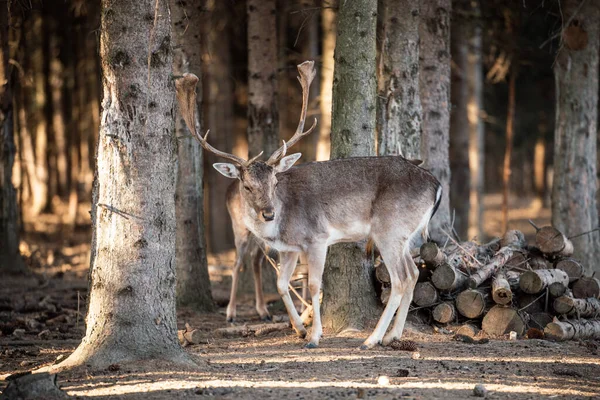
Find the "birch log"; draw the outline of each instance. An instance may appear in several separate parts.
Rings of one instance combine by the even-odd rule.
[[[570,240],[565,237],[559,230],[551,226],[546,226],[537,231],[536,236],[536,246],[544,253],[550,255],[554,255],[567,257],[573,255],[573,246]]]
[[[481,316],[484,312],[486,307],[487,301],[487,294],[479,290],[467,289],[459,294],[456,299],[456,307],[459,313],[464,316],[471,319],[477,318]]]
[[[510,247],[502,247],[496,254],[488,263],[479,269],[470,277],[469,282],[469,287],[473,289],[479,286],[488,279],[500,269],[508,260],[513,254],[514,250]]]
[[[572,287],[573,295],[576,298],[588,298],[592,297],[596,298],[600,298],[600,282],[597,278],[591,277],[583,277],[574,283]]]
[[[487,312],[482,321],[482,329],[489,334],[493,336],[505,335],[511,331],[515,331],[519,336],[523,335],[525,328],[525,324],[518,312],[514,309],[506,306],[496,305]]]
[[[512,302],[513,294],[509,283],[506,277],[503,273],[499,273],[492,279],[492,297],[495,303],[502,305],[508,304]]]
[[[560,321],[556,320],[547,325],[544,330],[545,335],[548,339],[562,341],[576,339],[600,339],[600,320],[589,320],[581,319],[576,321],[574,320]]]
[[[574,315],[585,318],[598,318],[600,315],[600,300],[593,298],[583,299],[573,298],[569,296],[562,296],[555,299],[553,305],[556,312],[560,314]]]
[[[540,293],[544,289],[554,283],[562,284],[565,288],[568,287],[569,277],[565,271],[556,269],[547,269],[541,270],[528,271],[520,275],[520,287],[523,292],[530,294]]]
[[[444,302],[439,304],[433,309],[432,314],[434,320],[440,323],[444,324],[452,322],[456,317],[456,309],[454,305],[450,302]]]

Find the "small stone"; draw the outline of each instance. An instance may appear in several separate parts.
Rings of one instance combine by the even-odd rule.
[[[22,338],[25,334],[25,329],[24,329],[18,328],[20,329],[15,329],[13,332],[13,336],[17,337],[18,338]]]
[[[54,363],[55,365],[60,363],[61,362],[66,358],[65,355],[61,354],[62,355],[58,355]]]
[[[473,390],[473,392],[474,396],[479,397],[486,397],[487,395],[487,390],[484,385],[480,384],[476,384]]]
[[[414,360],[420,359],[420,353],[417,351],[416,351],[412,353],[411,358]]]
[[[378,384],[384,386],[388,386],[390,383],[389,377],[384,375],[378,377]]]
[[[517,340],[517,332],[513,331],[510,331],[509,336],[509,340],[513,341],[516,340]]]

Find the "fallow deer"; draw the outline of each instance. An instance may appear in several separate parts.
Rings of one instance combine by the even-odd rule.
[[[317,347],[322,333],[320,314],[319,295],[328,245],[342,242],[351,242],[371,238],[378,248],[388,269],[391,281],[391,295],[377,326],[360,348],[367,349],[379,343],[386,344],[401,337],[418,273],[409,251],[414,240],[421,235],[426,236],[428,223],[438,207],[441,196],[441,185],[430,173],[400,156],[360,157],[308,163],[293,167],[300,153],[286,155],[288,148],[313,131],[316,125],[316,119],[311,128],[304,132],[308,98],[308,88],[315,74],[312,60],[298,65],[303,94],[303,103],[299,125],[292,138],[272,154],[266,162],[258,160],[261,154],[249,160],[215,149],[197,131],[194,122],[196,76],[188,73],[176,81],[177,94],[182,114],[190,130],[204,149],[232,162],[214,164],[215,168],[226,177],[238,180],[243,222],[248,230],[265,243],[279,252],[281,265],[277,287],[288,312],[293,328],[300,337],[305,337],[307,332],[295,308],[288,290],[288,285],[300,253],[306,256],[309,274],[309,289],[313,307],[313,326],[307,348]],[[390,332],[386,332],[396,312],[396,318]]]

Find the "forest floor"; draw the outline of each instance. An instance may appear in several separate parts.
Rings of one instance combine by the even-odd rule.
[[[483,384],[487,389],[489,398],[533,399],[546,398],[572,399],[577,398],[600,398],[600,341],[580,341],[556,343],[535,339],[525,340],[491,340],[477,345],[455,340],[453,335],[435,332],[428,326],[412,322],[406,331],[405,337],[418,343],[418,352],[408,352],[382,347],[360,352],[357,348],[369,332],[357,332],[345,337],[338,337],[326,331],[318,349],[303,349],[304,341],[295,337],[291,330],[275,332],[263,337],[220,338],[215,336],[215,329],[226,327],[224,311],[228,296],[229,278],[224,268],[212,267],[213,293],[219,308],[214,314],[200,314],[188,309],[178,310],[178,324],[181,329],[187,324],[202,331],[202,344],[187,346],[187,351],[198,356],[199,364],[197,371],[185,371],[155,364],[115,365],[103,372],[82,371],[59,374],[59,386],[73,397],[106,399],[118,397],[126,399],[221,398],[225,399],[282,398],[311,399],[335,398],[418,399],[463,399],[473,396],[473,386]],[[28,234],[24,239],[23,251],[34,274],[24,278],[3,278],[0,283],[0,391],[6,386],[5,375],[31,370],[54,363],[72,352],[83,335],[90,235],[89,228],[84,225],[67,234],[52,227],[52,220],[37,219],[36,234]],[[512,211],[511,226],[527,231],[527,217],[543,223],[548,223],[548,210],[525,205]],[[259,322],[253,311],[252,297],[242,297],[238,312],[238,324]],[[284,314],[276,295],[270,295],[272,314]],[[497,224],[498,217],[492,213],[497,199],[488,199],[490,210],[485,219]]]

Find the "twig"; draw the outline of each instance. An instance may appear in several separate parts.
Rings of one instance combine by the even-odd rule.
[[[531,219],[528,219],[528,221],[536,231],[536,232],[540,230],[541,228],[536,225]]]
[[[589,231],[585,232],[572,236],[568,237],[569,240],[582,236],[587,235],[589,234],[600,230],[600,227],[598,227]]]
[[[528,304],[527,305],[523,307],[518,310],[519,312],[522,311],[527,308],[540,299],[544,296],[546,295],[546,293],[542,293],[541,295],[536,298]]]
[[[478,264],[483,267],[484,265],[472,255],[468,252],[453,238],[443,229],[441,227],[440,230],[450,238],[456,246],[460,249],[467,255],[471,258]]]

